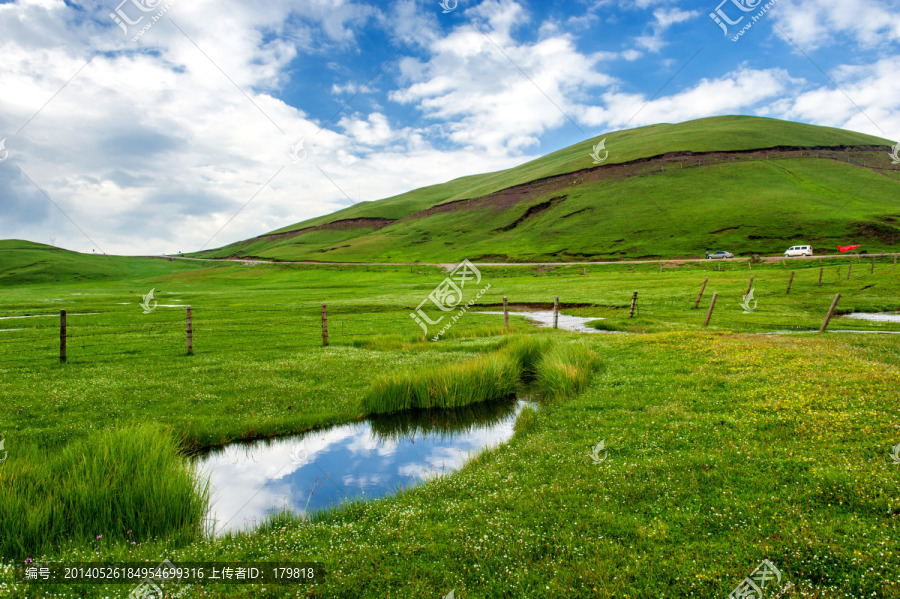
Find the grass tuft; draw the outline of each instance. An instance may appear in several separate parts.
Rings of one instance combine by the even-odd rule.
[[[508,396],[515,392],[519,376],[519,365],[509,353],[495,352],[460,364],[456,364],[441,370],[409,371],[387,375],[375,381],[363,400],[363,410],[371,415],[418,408],[451,408]]]
[[[0,472],[0,555],[9,558],[33,558],[48,550],[68,543],[106,545],[117,542],[139,542],[156,537],[174,538],[176,543],[186,543],[199,537],[208,503],[208,489],[181,454],[175,436],[168,430],[156,425],[139,425],[115,430],[107,430],[74,442],[57,453],[37,449],[7,460]]]
[[[555,345],[541,357],[536,369],[536,382],[539,390],[549,397],[555,399],[574,396],[584,390],[587,386],[593,373],[599,365],[599,360],[595,352],[583,342]]]
[[[511,337],[496,351],[466,362],[439,369],[424,370],[409,370],[383,376],[375,381],[363,399],[363,411],[368,414],[381,414],[404,410],[430,408],[451,408],[511,396],[519,387],[521,382],[530,382],[537,379],[539,390],[554,398],[573,394],[583,389],[596,365],[596,355],[582,343],[560,346],[551,338],[541,335]]]

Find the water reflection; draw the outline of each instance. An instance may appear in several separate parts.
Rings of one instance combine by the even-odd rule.
[[[559,329],[584,333],[609,333],[609,331],[603,331],[587,326],[587,323],[605,319],[600,317],[582,317],[569,315],[565,315],[560,313],[557,320],[557,326]],[[528,312],[509,312],[509,316],[522,316],[531,321],[541,328],[549,328],[553,326],[553,311],[530,311]],[[482,311],[477,313],[481,314],[502,315],[503,311]]]
[[[900,313],[860,313],[857,312],[845,315],[844,318],[881,322],[895,322],[900,323]]]
[[[251,528],[273,513],[286,509],[299,515],[333,506],[348,500],[377,498],[419,483],[429,477],[457,470],[472,456],[486,448],[498,446],[512,436],[515,419],[527,402],[510,399],[451,410],[424,410],[374,417],[366,421],[336,426],[295,437],[229,445],[196,459],[196,465],[203,476],[209,476],[212,500],[210,517],[215,521],[215,535]]]

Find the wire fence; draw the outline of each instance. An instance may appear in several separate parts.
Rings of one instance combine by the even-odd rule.
[[[186,318],[187,306],[181,309],[158,309],[148,314],[133,310],[66,312],[64,322],[60,312],[17,316],[6,314],[0,322],[0,368],[25,367],[54,360],[76,363],[98,360],[157,357],[175,357],[189,353],[226,354],[245,351],[269,355],[334,344],[344,345],[375,336],[395,333],[412,338],[423,333],[406,311],[352,313],[337,308],[322,319],[321,308],[267,309],[204,308],[193,304],[190,308],[191,330],[188,336]],[[456,332],[483,327],[485,319],[477,315],[453,325]]]
[[[273,358],[301,350],[328,345],[353,345],[379,335],[399,335],[410,339],[433,336],[439,326],[423,331],[411,315],[416,308],[385,304],[361,306],[348,301],[325,308],[319,304],[306,303],[285,307],[248,307],[244,305],[159,306],[145,314],[137,306],[117,307],[82,305],[64,315],[47,307],[36,309],[5,309],[0,318],[0,368],[22,368],[59,361],[83,363],[100,360],[144,359],[150,357],[176,357],[191,353],[225,356],[246,351]],[[609,310],[629,318],[654,318],[701,323],[714,293],[722,294],[720,308],[735,311],[738,301],[755,286],[764,285],[770,304],[778,304],[780,296],[817,293],[830,302],[834,291],[853,292],[840,286],[872,277],[873,285],[879,277],[896,274],[896,254],[816,267],[807,262],[792,263],[804,267],[797,278],[788,270],[747,271],[747,284],[734,279],[735,263],[710,264],[694,278],[678,283],[654,284],[653,270],[635,270],[634,291],[626,290],[620,277],[617,289],[611,289],[600,280],[588,301],[562,300],[561,309],[571,312],[584,308]],[[453,337],[488,326],[501,326],[504,322],[502,314],[481,314],[503,309],[502,297],[495,293],[482,299],[465,313],[465,317],[453,322]],[[509,310],[553,310],[554,298],[543,291],[529,290],[509,299]],[[770,326],[782,329],[808,329],[811,321],[795,318],[787,310],[782,314],[772,313]],[[698,276],[712,276],[718,270],[731,272],[729,282],[718,280],[707,289]],[[591,274],[604,272],[595,268]]]

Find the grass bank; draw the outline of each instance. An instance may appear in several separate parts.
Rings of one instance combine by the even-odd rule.
[[[34,557],[50,550],[88,544],[104,547],[110,543],[138,543],[165,536],[176,546],[196,540],[201,534],[208,501],[207,486],[186,462],[174,433],[157,425],[137,425],[102,432],[72,443],[57,452],[33,448],[4,464],[0,471],[0,555],[21,559]]]
[[[525,384],[533,381],[535,391],[553,398],[565,397],[579,392],[583,389],[598,364],[595,353],[583,344],[553,340],[541,334],[508,338],[500,349],[468,361],[443,367],[402,371],[383,375],[373,382],[362,403],[363,413],[378,414],[410,409],[453,408],[510,396]]]

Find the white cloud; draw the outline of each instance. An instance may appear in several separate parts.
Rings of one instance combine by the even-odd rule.
[[[772,14],[778,25],[799,45],[807,51],[830,45],[840,35],[847,35],[863,48],[873,48],[886,45],[900,40],[900,14],[895,3],[887,3],[880,0],[868,0],[864,3],[857,0],[781,0],[777,10],[773,10]]]
[[[687,11],[676,8],[659,8],[653,11],[654,21],[652,25],[652,34],[637,37],[635,41],[639,47],[654,53],[659,52],[667,43],[664,38],[664,35],[668,29],[674,25],[685,22],[700,15],[700,11]]]
[[[462,25],[443,38],[434,41],[429,48],[430,56],[426,61],[408,58],[400,63],[405,86],[390,95],[392,100],[414,106],[432,121],[441,122],[442,129],[451,142],[496,154],[516,153],[536,144],[541,133],[565,124],[574,107],[569,98],[594,87],[612,84],[613,78],[597,70],[597,64],[609,54],[586,55],[577,51],[573,39],[567,35],[548,37],[530,44],[517,42],[509,32],[526,21],[527,17],[518,5],[485,3],[478,14],[487,22],[481,26]]]
[[[708,116],[746,112],[764,102],[774,100],[796,83],[782,69],[758,70],[743,68],[734,73],[717,79],[703,79],[691,88],[669,96],[664,96],[649,102],[645,95],[610,91],[602,96],[603,106],[585,107],[582,112],[584,122],[596,126],[604,126],[609,130],[626,127],[630,128],[664,122],[675,123]]]
[[[783,99],[762,114],[858,131],[894,140],[900,139],[900,79],[895,75],[900,69],[900,55],[882,59],[874,64],[861,66],[849,65],[841,66],[830,73],[831,77],[841,88],[836,88],[829,83],[824,83]]]
[[[342,85],[333,84],[331,90],[333,94],[338,95],[350,95],[350,96],[362,93],[367,94],[372,93],[374,90],[367,85],[355,83],[356,82],[348,82]]]

